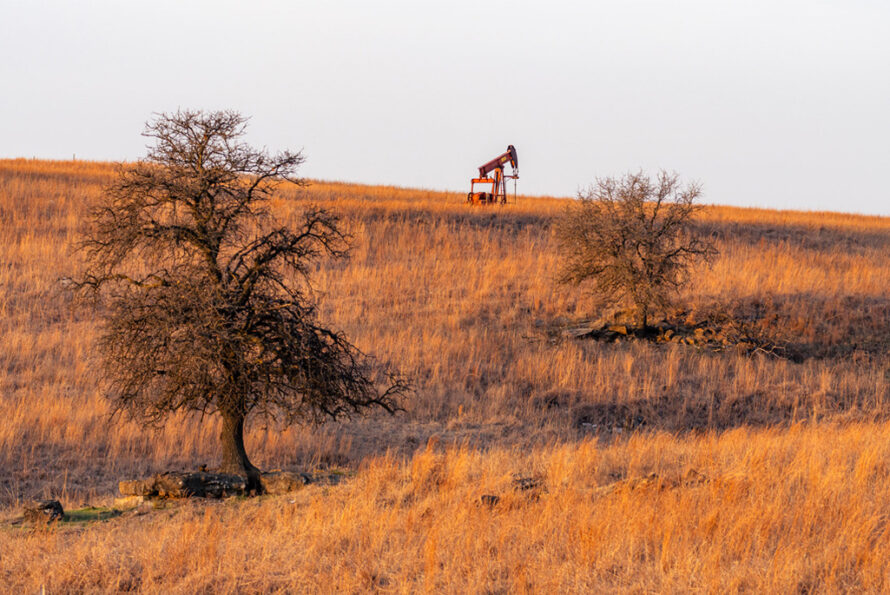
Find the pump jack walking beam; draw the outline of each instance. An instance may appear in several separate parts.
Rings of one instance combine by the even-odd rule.
[[[471,179],[471,189],[467,197],[467,202],[474,204],[491,204],[495,203],[506,204],[507,199],[506,184],[507,179],[518,179],[518,158],[516,150],[513,145],[509,145],[504,153],[479,167],[479,178]],[[491,192],[475,192],[475,184],[491,185]],[[512,173],[508,175],[504,173],[504,167],[508,163],[511,167]]]

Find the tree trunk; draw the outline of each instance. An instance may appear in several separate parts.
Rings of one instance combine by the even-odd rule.
[[[247,477],[247,489],[259,493],[260,487],[260,471],[250,461],[245,450],[243,438],[243,431],[245,418],[244,414],[227,411],[220,411],[223,422],[220,437],[222,451],[222,459],[221,472]]]

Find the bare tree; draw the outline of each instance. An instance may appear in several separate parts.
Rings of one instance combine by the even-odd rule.
[[[700,260],[709,258],[716,252],[712,243],[694,233],[691,227],[698,206],[693,203],[702,195],[700,185],[692,183],[682,188],[678,175],[661,171],[654,181],[641,172],[618,178],[599,179],[568,206],[558,221],[556,229],[562,261],[558,278],[560,282],[573,284],[590,283],[595,294],[605,301],[615,303],[628,302],[634,306],[636,322],[641,328],[646,328],[653,309],[667,307],[672,296],[685,282],[693,265]]]
[[[289,423],[337,418],[376,405],[392,413],[407,384],[394,373],[376,365],[341,334],[319,325],[309,280],[310,266],[319,256],[345,257],[350,246],[337,215],[321,208],[307,206],[295,227],[277,225],[269,211],[268,200],[282,183],[303,184],[294,174],[305,158],[298,152],[269,153],[252,149],[242,141],[247,119],[236,112],[183,111],[159,115],[147,124],[144,135],[154,141],[145,159],[122,168],[97,209],[84,244],[87,267],[79,286],[97,301],[105,320],[100,344],[105,377],[115,408],[145,423],[159,423],[176,410],[221,414],[222,471],[247,476],[251,486],[257,486],[258,471],[247,457],[243,438],[245,421],[250,413]]]

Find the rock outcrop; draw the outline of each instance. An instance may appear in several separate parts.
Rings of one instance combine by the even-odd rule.
[[[135,480],[121,481],[118,488],[123,496],[140,496],[144,498],[181,498],[194,497],[217,498],[245,495],[247,491],[247,482],[246,478],[236,475],[206,472],[166,472],[145,480]]]
[[[201,471],[197,472],[170,472],[159,474],[144,480],[128,480],[119,482],[119,491],[123,496],[150,499],[199,497],[206,498],[221,498],[247,495],[249,490],[246,477],[235,475]],[[312,482],[313,478],[306,474],[283,471],[276,471],[260,474],[260,492],[264,494],[277,495],[293,492]]]
[[[312,482],[312,478],[308,474],[280,471],[273,471],[275,472],[262,473],[260,477],[260,484],[262,489],[262,493],[272,495],[278,495],[293,492]]]
[[[24,505],[24,520],[36,524],[49,524],[64,519],[64,511],[61,503],[57,500],[35,500]]]

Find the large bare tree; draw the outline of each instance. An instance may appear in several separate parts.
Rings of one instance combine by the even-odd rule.
[[[181,111],[157,116],[146,125],[144,135],[153,141],[145,159],[122,167],[97,209],[84,244],[87,267],[79,285],[97,300],[104,321],[101,342],[105,378],[116,409],[146,423],[160,423],[173,411],[188,410],[221,415],[222,471],[246,476],[254,487],[259,474],[244,449],[244,426],[249,414],[290,422],[332,419],[376,406],[392,412],[407,388],[398,375],[374,363],[341,334],[319,325],[309,280],[310,267],[321,255],[346,256],[350,244],[335,213],[307,205],[296,225],[282,226],[271,217],[268,202],[282,183],[303,184],[295,175],[304,158],[298,151],[273,154],[249,147],[243,140],[247,118],[235,112]]]
[[[694,183],[682,185],[677,174],[661,171],[654,180],[642,172],[628,174],[620,178],[602,178],[585,191],[579,193],[578,200],[568,205],[555,226],[562,258],[558,280],[574,284],[589,283],[593,291],[601,300],[614,303],[628,302],[633,306],[637,325],[645,328],[654,309],[663,308],[669,304],[673,295],[687,280],[694,265],[716,253],[713,244],[693,231],[692,224],[698,206],[694,203],[701,195],[701,187]]]

